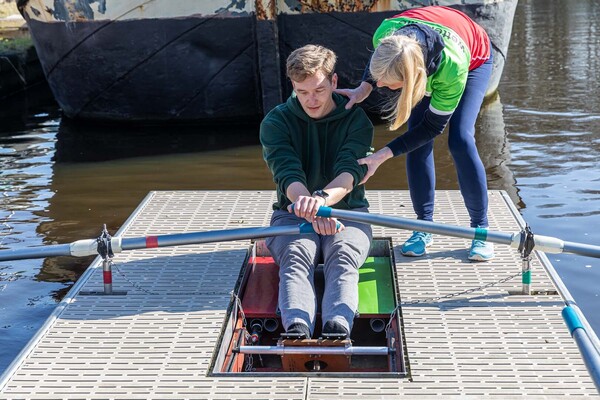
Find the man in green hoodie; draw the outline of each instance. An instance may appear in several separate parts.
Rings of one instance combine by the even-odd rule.
[[[370,226],[331,218],[316,217],[317,209],[322,206],[368,212],[364,186],[359,184],[367,171],[356,160],[363,157],[370,151],[373,137],[373,126],[362,109],[356,107],[346,110],[348,99],[332,92],[337,86],[337,76],[334,71],[337,56],[330,50],[318,45],[307,45],[292,52],[287,60],[286,69],[293,86],[294,91],[287,101],[269,112],[262,122],[260,132],[264,158],[273,175],[277,188],[277,202],[273,205],[272,226],[298,224],[307,221],[311,222],[316,233],[308,235],[284,236],[267,239],[267,246],[280,268],[278,306],[287,336],[311,338],[315,330],[317,305],[314,282],[315,269],[322,259],[324,270],[324,291],[321,306],[322,334],[327,337],[345,338],[350,335],[355,314],[358,308],[358,268],[364,263],[369,251],[372,234]]]

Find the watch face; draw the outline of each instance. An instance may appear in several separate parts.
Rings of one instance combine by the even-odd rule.
[[[330,195],[329,194],[323,190],[316,190],[313,194],[313,195],[321,197],[326,198]]]

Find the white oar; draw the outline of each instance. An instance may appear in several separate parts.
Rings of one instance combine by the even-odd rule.
[[[352,221],[387,227],[426,232],[434,234],[470,239],[487,241],[507,245],[520,250],[525,246],[533,246],[529,249],[550,253],[571,253],[591,257],[600,258],[600,246],[564,241],[554,237],[534,235],[527,231],[510,233],[491,231],[484,228],[475,228],[455,226],[427,221],[410,219],[405,218],[345,210],[334,209],[329,207],[320,207],[317,216],[326,217],[332,217]]]
[[[390,216],[345,210],[333,209],[329,207],[320,207],[317,216],[337,218],[357,222],[394,228],[425,232],[468,239],[481,240],[508,245],[519,250],[526,257],[533,249],[549,253],[571,253],[591,257],[600,258],[600,246],[563,241],[557,238],[539,235],[533,235],[528,228],[520,232],[512,233],[496,232],[481,228],[470,228]],[[596,336],[558,275],[551,267],[552,271],[548,271],[558,285],[566,305],[562,312],[563,317],[579,349],[585,364],[596,387],[600,393],[600,347]]]

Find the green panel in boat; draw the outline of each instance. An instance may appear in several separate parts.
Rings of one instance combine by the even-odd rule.
[[[368,257],[364,264],[359,270],[359,312],[361,315],[368,314],[389,314],[395,309],[395,299],[390,266],[390,257]]]

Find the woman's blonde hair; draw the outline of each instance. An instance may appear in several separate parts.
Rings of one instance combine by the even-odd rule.
[[[370,65],[370,73],[374,80],[388,83],[403,82],[403,86],[398,97],[391,99],[383,109],[386,118],[391,121],[389,130],[396,130],[407,121],[413,108],[421,101],[425,94],[427,78],[423,52],[417,40],[412,37],[403,35],[391,35],[382,39],[372,55]]]

